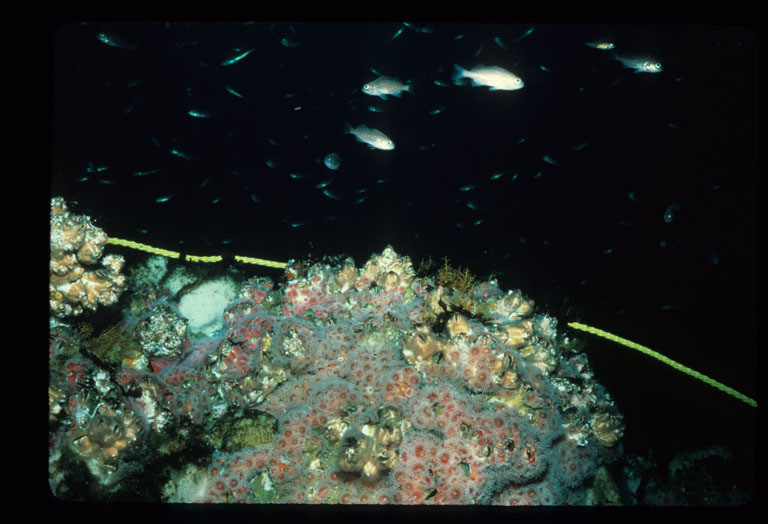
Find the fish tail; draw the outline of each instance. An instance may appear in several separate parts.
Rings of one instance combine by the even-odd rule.
[[[347,134],[351,134],[353,130],[353,128],[349,122],[347,121],[344,126],[344,133]]]
[[[413,88],[415,86],[416,82],[414,81],[410,81],[407,85],[406,83],[405,91],[406,91],[411,94],[415,94]]]
[[[454,72],[452,76],[452,80],[455,85],[463,85],[463,80],[466,76],[466,71],[467,70],[456,64],[454,64]]]

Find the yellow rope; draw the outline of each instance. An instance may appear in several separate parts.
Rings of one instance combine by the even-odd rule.
[[[136,242],[128,240],[111,237],[108,239],[108,243],[122,246],[147,252],[158,255],[176,259],[180,257],[180,253],[172,251],[157,248]]]
[[[679,363],[659,353],[639,344],[594,327],[575,322],[572,322],[567,325],[572,328],[590,333],[639,351],[647,355],[657,359],[676,369],[708,384],[748,404],[753,407],[757,407],[757,402],[753,399],[717,381]]]
[[[178,252],[162,249],[132,241],[118,238],[110,237],[107,243],[126,247],[170,258],[179,259],[182,255]],[[265,260],[257,258],[235,255],[234,259],[239,262],[260,265],[275,268],[285,268],[288,263]],[[190,262],[211,263],[219,262],[225,259],[221,256],[206,256],[184,255],[183,259]]]
[[[235,255],[234,258],[237,261],[245,263],[254,264],[270,267],[277,268],[285,268],[288,263],[272,261],[257,258]]]
[[[220,256],[204,256],[186,255],[185,260],[192,262],[204,262],[208,263],[213,262],[218,262],[224,259]]]

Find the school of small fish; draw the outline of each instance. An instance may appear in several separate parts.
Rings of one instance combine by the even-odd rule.
[[[396,99],[419,96],[419,85],[432,84],[441,88],[457,89],[457,97],[463,97],[459,91],[466,86],[487,88],[492,97],[509,97],[512,101],[522,96],[515,92],[527,87],[523,77],[543,71],[549,75],[557,75],[557,64],[520,64],[518,44],[537,32],[533,25],[520,32],[518,36],[501,37],[491,35],[490,42],[508,54],[508,59],[481,64],[479,57],[487,48],[484,40],[474,53],[476,64],[456,64],[446,56],[446,65],[441,74],[426,72],[430,79],[408,78],[402,71],[369,69],[374,76],[361,79],[359,92],[374,98],[375,104],[364,106],[369,113],[397,113],[403,106]],[[396,151],[398,130],[385,127],[384,131],[370,126],[357,114],[356,125],[346,121],[344,128],[330,133],[348,134],[372,151]],[[584,42],[585,46],[598,51],[637,73],[659,73],[664,70],[660,61],[646,55],[618,52],[616,44],[609,39]],[[329,170],[335,177],[313,183],[320,194],[331,200],[344,200],[350,193],[340,194],[328,187],[345,171],[345,163],[339,153],[326,150],[324,156],[316,157],[316,162]],[[258,47],[250,46],[230,48],[228,53],[219,55],[212,64],[203,66],[231,69],[241,68],[258,59]],[[138,53],[141,48],[138,39],[101,31],[95,35],[97,41],[122,53]],[[302,53],[311,47],[293,25],[287,24],[277,37],[279,43],[291,53]],[[437,28],[429,24],[421,25],[403,22],[385,44],[389,44],[409,32],[417,38],[432,38]],[[155,146],[180,159],[191,162],[199,159],[182,145],[151,136],[150,140]],[[277,172],[287,172],[290,179],[300,180],[310,177],[313,173],[292,171],[285,161],[275,156],[261,160],[266,167]],[[92,162],[77,182],[96,180],[102,184],[115,184],[107,172],[109,166],[94,166]],[[187,106],[186,115],[194,120],[215,120],[220,111],[211,107]],[[549,153],[539,156],[546,165],[530,176],[534,179],[545,176],[549,169],[557,168],[559,161]],[[451,105],[434,105],[427,113],[432,118],[455,109]],[[247,96],[239,86],[227,85],[223,89],[238,100]],[[167,204],[174,195],[169,190],[154,196],[155,204]],[[462,203],[474,213],[485,209],[484,202],[474,200]],[[156,174],[159,170],[148,167],[131,173],[138,178]],[[504,171],[488,175],[491,181],[499,180],[509,172]],[[469,222],[478,227],[485,220],[485,216],[476,216]],[[475,188],[475,184],[465,184],[458,191],[467,193]],[[437,145],[433,143],[418,146],[419,151],[428,151]],[[287,220],[291,228],[303,225],[303,220]],[[251,192],[250,201],[260,205],[263,199]],[[357,195],[354,204],[363,204],[368,195]],[[176,43],[178,47],[198,45],[200,41]],[[587,141],[570,147],[573,152],[586,147]],[[280,148],[281,141],[270,137],[269,145]],[[223,198],[212,195],[211,204],[219,204]],[[137,99],[123,112],[130,115]],[[303,111],[304,105],[292,105],[293,111]],[[519,173],[513,173],[505,179],[514,182]],[[286,92],[283,97],[291,99],[297,95],[293,92]],[[452,35],[452,40],[462,40],[465,34]],[[526,136],[517,140],[518,145],[526,141]],[[200,187],[204,187],[210,181],[208,177]],[[357,193],[369,191],[364,186]],[[235,170],[231,175],[240,176]],[[619,82],[625,75],[614,81]]]

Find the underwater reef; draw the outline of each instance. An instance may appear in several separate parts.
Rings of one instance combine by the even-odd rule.
[[[117,270],[95,269],[103,290],[110,281],[128,290],[119,302],[121,321],[97,334],[89,323],[73,323],[89,295],[70,292],[65,276],[88,274],[70,254],[83,246],[72,242],[52,252],[49,363],[49,482],[53,495],[64,500],[125,501],[384,504],[463,504],[538,505],[619,503],[605,466],[620,457],[624,422],[610,395],[595,379],[585,355],[572,348],[551,316],[535,313],[534,303],[517,290],[503,291],[494,280],[479,282],[467,271],[445,265],[433,275],[417,275],[410,260],[388,247],[358,267],[350,257],[313,264],[290,261],[279,284],[266,277],[201,277],[180,267],[170,272],[153,256],[142,271],[134,268],[127,283]],[[89,221],[69,215],[62,201],[53,201],[52,240],[79,236],[57,228],[83,229]],[[56,270],[54,259],[71,261],[67,274]],[[80,261],[100,267],[97,255]]]

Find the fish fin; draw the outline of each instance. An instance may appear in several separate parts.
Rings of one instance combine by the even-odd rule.
[[[463,79],[466,78],[465,74],[467,70],[456,64],[454,64],[454,72],[452,76],[452,80],[455,85],[463,85]]]
[[[378,96],[382,99],[384,100],[388,100],[387,96],[389,95],[385,94],[380,94]],[[397,94],[396,96],[398,96]]]

